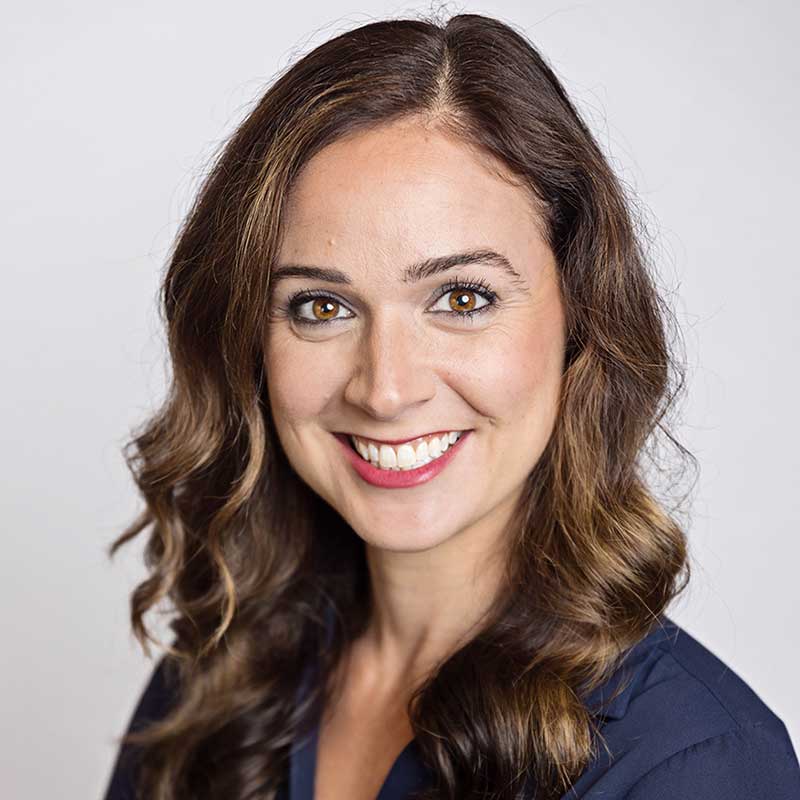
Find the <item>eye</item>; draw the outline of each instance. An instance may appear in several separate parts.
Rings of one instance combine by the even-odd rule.
[[[455,290],[451,290],[441,295],[437,303],[445,302],[446,307],[437,308],[434,305],[434,310],[447,312],[450,311],[462,314],[475,312],[491,304],[490,301],[474,290],[467,288],[460,288]]]
[[[431,309],[433,313],[442,314],[460,320],[473,322],[475,316],[486,311],[491,311],[497,301],[497,294],[480,278],[479,280],[462,280],[449,282],[440,288],[440,293],[435,305]]]
[[[459,321],[472,322],[478,314],[492,310],[497,301],[497,295],[482,279],[450,281],[439,288],[439,293],[430,311]],[[304,289],[294,293],[278,311],[287,315],[294,324],[302,326],[323,326],[333,322],[350,319],[354,316],[347,306],[335,296],[320,290]]]
[[[339,319],[346,319],[350,316],[339,316],[339,312],[347,308],[334,297],[322,293],[312,294],[306,291],[299,293],[292,297],[288,305],[294,321],[301,324],[322,324]],[[302,312],[308,306],[307,313]]]

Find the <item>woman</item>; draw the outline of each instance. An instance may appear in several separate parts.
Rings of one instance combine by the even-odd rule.
[[[148,508],[112,545],[111,552],[149,526],[146,560],[152,574],[132,596],[132,627],[147,651],[146,612],[166,597],[174,607],[173,640],[138,704],[106,797],[196,798],[311,800],[437,798],[770,798],[800,798],[800,771],[786,728],[744,682],[664,614],[688,580],[685,533],[644,482],[642,460],[680,389],[678,366],[668,347],[668,313],[655,287],[621,186],[551,70],[523,36],[493,18],[460,14],[447,21],[393,21],[368,24],[325,43],[294,65],[270,88],[224,149],[180,232],[162,290],[174,377],[165,405],[134,438],[130,463]]]

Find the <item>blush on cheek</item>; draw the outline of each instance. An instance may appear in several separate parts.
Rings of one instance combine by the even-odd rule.
[[[276,342],[266,351],[264,362],[270,400],[275,416],[279,414],[296,422],[316,417],[325,409],[347,371],[346,360],[316,343],[310,344],[290,340],[285,342]]]
[[[483,415],[501,425],[510,424],[534,414],[544,421],[555,414],[562,375],[563,353],[563,338],[559,330],[545,326],[527,327],[492,343],[471,359],[469,387],[464,381],[464,394]]]

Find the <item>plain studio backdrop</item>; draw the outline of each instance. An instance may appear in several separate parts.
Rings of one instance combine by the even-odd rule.
[[[121,734],[153,664],[143,656],[128,628],[128,594],[142,577],[142,535],[109,562],[104,550],[141,507],[120,451],[132,427],[157,405],[165,389],[165,347],[156,312],[158,286],[169,246],[213,153],[278,73],[299,56],[339,32],[378,18],[423,14],[431,7],[373,2],[272,4],[261,2],[14,3],[6,9],[0,36],[2,96],[2,395],[2,560],[0,568],[2,615],[0,781],[4,798],[97,798],[105,787]],[[494,15],[524,31],[548,60],[587,120],[618,173],[644,205],[662,285],[668,287],[685,339],[689,387],[676,434],[701,462],[689,526],[694,581],[669,614],[733,667],[787,723],[797,750],[800,742],[798,591],[800,461],[797,432],[799,275],[797,251],[798,123],[798,5],[790,2],[541,2],[453,3],[436,7],[448,14],[465,11]],[[150,617],[160,635],[168,634],[165,617]]]

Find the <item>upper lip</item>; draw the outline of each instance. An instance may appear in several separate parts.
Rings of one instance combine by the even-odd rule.
[[[449,428],[416,435],[410,437],[399,439],[383,439],[376,437],[372,437],[360,434],[347,432],[343,432],[339,435],[348,436],[355,436],[359,438],[392,445],[401,444],[421,438],[449,433],[451,431],[460,431],[468,429]]]

